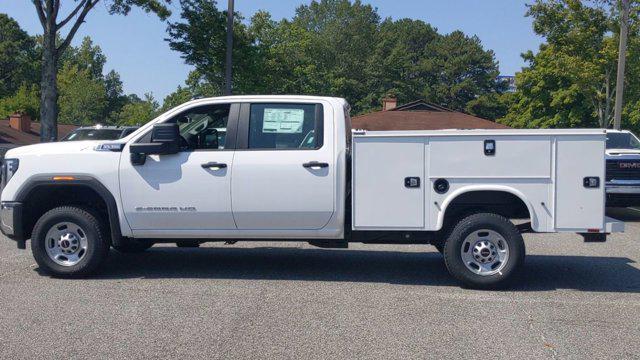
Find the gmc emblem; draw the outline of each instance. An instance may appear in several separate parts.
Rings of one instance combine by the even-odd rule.
[[[619,163],[619,168],[624,169],[640,169],[640,162],[623,162]]]

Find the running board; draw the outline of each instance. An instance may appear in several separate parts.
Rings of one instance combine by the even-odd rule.
[[[340,249],[348,248],[348,242],[347,242],[343,240],[313,240],[308,242],[310,245],[321,248],[342,248]]]

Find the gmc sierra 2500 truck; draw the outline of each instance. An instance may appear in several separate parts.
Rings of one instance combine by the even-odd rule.
[[[348,103],[340,98],[299,96],[238,96],[194,100],[167,112],[123,139],[111,141],[88,141],[39,144],[9,150],[3,165],[1,205],[1,231],[23,248],[30,237],[33,256],[42,270],[60,277],[86,275],[96,270],[112,248],[122,252],[138,252],[160,242],[196,245],[201,242],[251,240],[306,241],[320,247],[346,248],[349,242],[434,245],[442,252],[450,274],[470,287],[489,288],[503,285],[522,267],[526,252],[521,232],[582,232],[586,240],[603,241],[609,233],[623,230],[623,224],[604,216],[605,198],[605,130],[466,130],[375,132],[351,131]]]

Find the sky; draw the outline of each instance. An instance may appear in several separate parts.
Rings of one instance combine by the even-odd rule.
[[[103,0],[89,15],[74,38],[73,44],[78,45],[87,34],[100,47],[108,59],[104,71],[116,70],[121,76],[125,92],[141,95],[150,92],[160,101],[183,83],[192,67],[185,64],[178,52],[171,51],[166,40],[166,24],[153,15],[135,9],[127,16],[109,15]],[[524,17],[528,1],[512,0],[362,0],[374,6],[383,18],[390,17],[394,19],[408,18],[419,19],[431,24],[443,35],[459,29],[468,35],[477,35],[485,48],[493,50],[499,63],[500,72],[504,75],[513,75],[525,65],[520,54],[528,50],[536,50],[542,40],[533,33],[531,19]],[[248,19],[258,10],[265,10],[271,13],[274,19],[291,18],[300,4],[308,4],[311,0],[235,0],[235,9]],[[0,0],[0,12],[6,13],[13,18],[31,35],[42,34],[42,29],[31,0]],[[171,7],[173,13],[172,20],[179,20],[179,0],[174,0]],[[75,2],[62,0],[63,6],[61,11],[63,15],[69,12]],[[218,0],[219,9],[226,9],[227,1]]]

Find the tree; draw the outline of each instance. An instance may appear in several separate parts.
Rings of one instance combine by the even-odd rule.
[[[36,85],[30,85],[24,82],[17,90],[13,96],[4,98],[0,98],[0,118],[5,118],[16,112],[25,113],[29,115],[33,118],[36,118],[39,112],[39,93]]]
[[[102,117],[107,122],[112,122],[114,117],[120,112],[123,106],[129,102],[127,96],[124,95],[123,88],[123,84],[118,73],[112,70],[104,76],[104,86],[106,93],[106,105]]]
[[[167,31],[169,35],[168,41],[171,49],[180,52],[186,63],[195,66],[198,76],[212,86],[213,95],[222,95],[225,83],[224,73],[225,69],[226,33],[226,11],[219,11],[215,0],[181,0],[182,11],[181,16],[183,22],[170,22]],[[234,92],[241,93],[251,92],[253,80],[253,76],[256,72],[252,63],[255,58],[252,53],[251,40],[240,16],[235,14],[233,29],[233,82]]]
[[[169,110],[193,99],[193,95],[189,88],[178,86],[178,88],[172,93],[168,95],[164,98],[162,108],[161,106],[160,112],[164,112]]]
[[[500,122],[517,127],[608,127],[613,119],[613,105],[615,94],[619,28],[617,1],[538,0],[530,6],[527,15],[533,18],[534,31],[546,40],[537,53],[529,52],[522,54],[528,66],[516,75],[517,92],[507,114]],[[636,79],[640,73],[640,40],[638,36],[638,13],[634,12],[630,26],[628,49],[627,79]],[[633,106],[640,97],[640,90],[635,81],[629,81],[625,97],[629,100],[622,119],[628,125]]]
[[[372,45],[376,43],[380,18],[375,8],[358,0],[352,2],[348,0],[322,0],[312,2],[308,5],[302,5],[298,7],[292,23],[307,31],[306,49],[307,53],[306,57],[310,60],[312,80],[310,84],[316,94],[340,96],[352,100],[356,112],[360,111],[358,100],[366,97],[369,93],[367,67]]]
[[[426,53],[427,46],[440,36],[432,26],[420,20],[402,19],[395,21],[387,19],[382,22],[372,54],[367,65],[368,86],[370,93],[358,102],[359,107],[363,110],[371,110],[380,108],[380,99],[390,94],[394,95],[400,103],[404,103],[425,98],[424,90],[428,85],[427,76],[420,64]]]
[[[74,65],[83,70],[88,70],[92,79],[102,79],[104,66],[106,64],[107,58],[103,53],[101,48],[93,43],[92,39],[88,36],[85,36],[78,47],[69,46],[61,58],[60,65],[61,67],[68,64]]]
[[[76,0],[70,13],[60,17],[61,0],[33,0],[37,15],[43,29],[42,62],[40,118],[42,123],[41,132],[41,141],[51,141],[57,139],[58,105],[57,107],[58,90],[56,77],[60,57],[69,46],[80,26],[84,23],[89,12],[98,4],[101,0]],[[172,0],[111,0],[107,6],[110,13],[127,15],[135,5],[147,12],[152,12],[156,14],[162,19],[166,19],[171,14],[165,5]],[[56,41],[61,32],[69,24],[69,30],[60,42]]]
[[[403,101],[411,101],[422,98],[461,110],[471,101],[485,94],[500,94],[504,84],[496,82],[498,69],[493,52],[484,50],[478,38],[465,36],[461,31],[443,36],[423,21],[406,19],[381,21],[377,9],[358,0],[318,0],[298,7],[293,18],[274,21],[266,11],[258,11],[251,19],[249,26],[244,25],[237,13],[234,28],[234,93],[304,94],[338,96],[347,98],[356,114],[379,108],[383,97],[390,93],[396,94]],[[172,49],[180,52],[187,63],[196,66],[185,83],[193,96],[209,96],[221,94],[224,83],[225,13],[218,10],[214,0],[182,0],[181,22],[170,23],[168,40]]]
[[[464,110],[467,103],[474,100],[478,95],[503,91],[504,83],[495,81],[500,72],[493,51],[485,51],[478,36],[468,37],[460,31],[455,31],[449,34],[439,37],[427,45],[425,56],[421,60],[420,66],[423,72],[428,78],[428,86],[424,89],[426,98],[438,104],[456,110]]]
[[[0,98],[13,95],[24,83],[31,83],[33,80],[32,75],[34,68],[34,63],[36,59],[35,46],[33,39],[22,29],[16,21],[5,14],[0,14]]]
[[[491,120],[495,120],[503,118],[506,115],[513,100],[513,93],[506,92],[502,93],[495,93],[491,92],[491,93],[484,94],[468,102],[465,107],[465,112],[472,115]]]
[[[66,124],[85,125],[92,125],[96,123],[104,123],[103,114],[107,105],[106,90],[104,84],[101,79],[93,79],[91,70],[87,68],[83,69],[74,64],[65,64],[58,75],[58,80],[60,95],[58,100],[60,111],[59,121]]]
[[[159,107],[159,105],[151,93],[146,93],[144,100],[136,99],[131,99],[132,101],[124,105],[116,119],[116,123],[119,125],[142,125],[153,119],[157,114]]]

